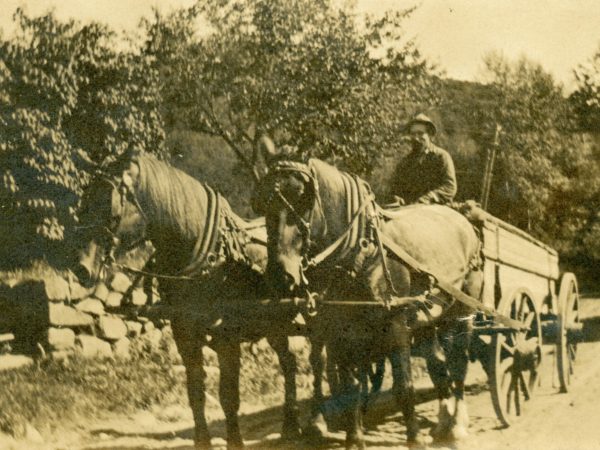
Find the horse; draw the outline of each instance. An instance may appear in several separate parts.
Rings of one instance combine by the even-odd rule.
[[[226,419],[228,448],[243,448],[243,441],[238,423],[239,397],[240,341],[266,337],[278,355],[285,381],[285,396],[282,439],[298,438],[300,432],[295,385],[296,361],[288,346],[288,336],[299,332],[293,321],[297,311],[293,308],[260,308],[257,304],[270,296],[263,275],[267,262],[265,222],[247,222],[235,214],[226,200],[211,188],[174,167],[147,154],[138,154],[121,158],[101,169],[85,189],[79,212],[78,254],[73,269],[81,282],[89,285],[98,279],[104,265],[113,258],[115,250],[132,248],[142,240],[149,240],[155,248],[153,274],[158,278],[161,297],[166,305],[175,341],[186,370],[188,395],[195,422],[195,444],[198,449],[210,448],[210,437],[205,414],[205,398],[202,350],[211,336],[210,346],[217,352],[220,369],[219,395]]]
[[[439,422],[432,431],[434,438],[442,440],[464,438],[467,432],[468,418],[464,396],[464,385],[469,357],[469,345],[472,332],[472,310],[437,288],[433,273],[450,282],[453,287],[474,295],[479,293],[481,278],[478,268],[480,242],[472,225],[462,214],[444,205],[410,205],[393,212],[387,212],[378,206],[367,183],[317,159],[310,159],[307,163],[282,160],[276,162],[260,186],[258,202],[266,218],[268,245],[267,280],[281,297],[317,290],[321,295],[315,302],[316,314],[314,327],[322,337],[339,371],[341,397],[346,410],[346,448],[364,448],[360,386],[364,385],[364,373],[370,363],[385,354],[393,354],[399,359],[393,389],[401,407],[407,428],[407,440],[410,445],[423,444],[415,411],[415,396],[410,367],[411,342],[415,335],[421,335],[428,369],[439,398]]]

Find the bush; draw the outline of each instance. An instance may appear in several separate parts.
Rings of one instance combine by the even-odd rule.
[[[2,237],[3,262],[25,263],[59,248],[55,243],[62,241],[68,228],[74,223],[76,207],[83,184],[88,180],[89,160],[99,162],[135,149],[164,154],[164,134],[159,110],[160,98],[157,88],[157,76],[148,59],[132,51],[120,50],[114,33],[104,26],[94,23],[83,25],[75,21],[61,22],[50,13],[34,19],[17,9],[14,18],[18,29],[14,37],[0,41],[0,205],[3,213],[0,219],[0,233]]]

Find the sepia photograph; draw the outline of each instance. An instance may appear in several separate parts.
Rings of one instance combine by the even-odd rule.
[[[0,450],[367,450],[600,450],[600,73],[600,2],[594,0],[107,0],[0,0]]]

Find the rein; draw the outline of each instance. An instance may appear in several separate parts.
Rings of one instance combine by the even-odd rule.
[[[238,226],[222,207],[222,196],[206,185],[202,185],[206,191],[208,203],[204,232],[197,240],[193,249],[191,259],[188,265],[175,274],[167,274],[146,270],[152,259],[152,256],[141,270],[116,262],[114,256],[114,252],[119,243],[116,232],[122,219],[125,202],[128,201],[133,204],[148,225],[148,217],[137,197],[131,176],[126,171],[118,184],[110,175],[103,173],[98,174],[101,179],[110,185],[120,196],[120,210],[111,217],[116,222],[110,226],[95,224],[77,227],[81,229],[90,229],[97,228],[105,235],[109,244],[102,264],[104,268],[111,264],[120,270],[139,275],[161,279],[194,281],[207,274],[209,269],[218,263],[220,259],[224,260],[228,258],[237,261],[243,260],[248,261],[243,242],[237,235],[241,233],[248,237],[246,241],[266,245],[262,240],[250,236],[245,229]],[[128,245],[128,251],[149,240],[145,235]]]
[[[273,172],[295,172],[304,175],[311,182],[315,197],[315,206],[311,209],[308,221],[299,213],[281,191],[279,185],[275,183],[274,192],[288,211],[292,214],[303,235],[304,242],[303,246],[305,254],[302,259],[302,271],[320,265],[339,249],[349,239],[348,249],[352,250],[357,242],[361,250],[368,248],[369,242],[365,239],[358,236],[360,232],[355,229],[357,224],[369,206],[374,204],[375,198],[370,191],[366,197],[361,197],[359,183],[355,178],[343,179],[348,199],[349,222],[345,229],[330,245],[313,257],[308,256],[311,242],[310,237],[313,217],[317,206],[323,211],[318,184],[314,172],[307,165],[295,162],[283,161],[274,166]],[[358,202],[361,202],[356,210],[352,211],[352,205]],[[325,222],[325,230],[323,234],[327,234],[327,227]]]

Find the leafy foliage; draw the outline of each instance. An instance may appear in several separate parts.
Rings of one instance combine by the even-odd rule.
[[[568,130],[568,111],[560,88],[549,74],[539,65],[524,58],[512,63],[499,54],[492,53],[484,60],[493,92],[494,102],[485,105],[477,111],[481,128],[479,138],[483,150],[492,147],[497,124],[501,127],[498,144],[499,151],[494,175],[491,206],[492,212],[524,228],[542,235],[550,213],[548,207],[553,193],[564,190],[568,181],[558,164],[570,145],[570,137],[564,133]]]
[[[156,13],[154,18],[146,23],[148,37],[146,53],[155,56],[163,77],[163,90],[169,126],[186,128],[222,138],[246,167],[252,169],[257,158],[257,142],[264,133],[274,137],[278,144],[296,147],[298,153],[329,157],[345,163],[354,171],[364,173],[370,171],[382,149],[397,146],[399,127],[415,103],[430,102],[434,99],[435,79],[430,76],[432,70],[411,41],[406,38],[401,26],[413,10],[390,12],[379,18],[368,17],[362,26],[352,6],[327,0],[208,0],[166,17]],[[201,33],[193,32],[198,23],[205,25]]]
[[[590,59],[587,64],[580,65],[574,72],[577,84],[577,89],[571,94],[570,99],[576,113],[579,124],[583,130],[600,132],[600,47]]]
[[[13,19],[18,23],[15,36],[0,42],[0,169],[2,176],[0,184],[0,203],[3,213],[0,219],[4,249],[27,260],[34,248],[43,252],[49,242],[63,240],[66,228],[73,223],[76,204],[83,184],[87,180],[86,167],[82,162],[89,158],[97,162],[135,148],[159,153],[163,152],[164,133],[158,108],[160,99],[157,88],[157,73],[152,69],[148,58],[130,51],[117,50],[115,34],[104,26],[94,23],[82,25],[74,21],[61,22],[50,13],[33,19],[18,9]]]

